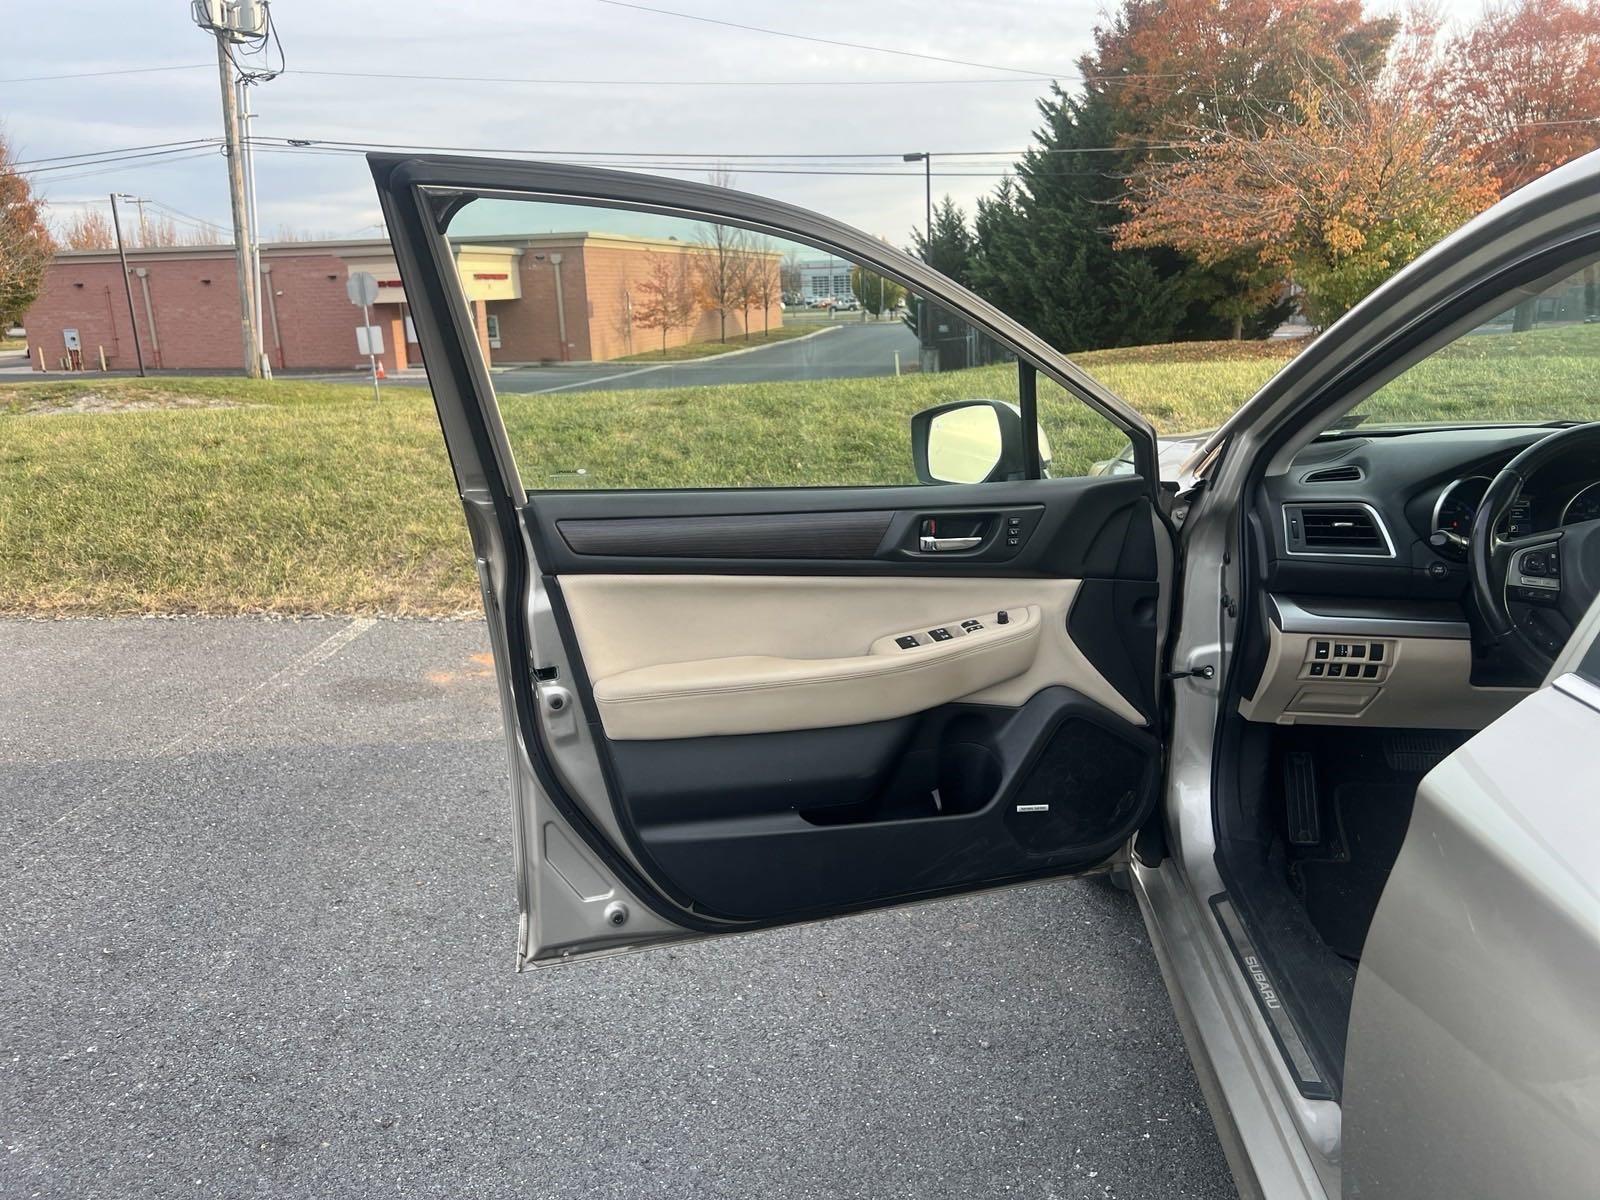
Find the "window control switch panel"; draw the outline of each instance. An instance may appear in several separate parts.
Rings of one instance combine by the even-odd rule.
[[[880,639],[880,643],[890,642],[900,650],[913,650],[1004,627],[1018,620],[1026,620],[1027,609],[999,610],[917,630],[891,635],[886,639]]]

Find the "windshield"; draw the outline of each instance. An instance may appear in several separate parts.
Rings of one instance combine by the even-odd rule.
[[[1592,263],[1534,294],[1523,293],[1517,302],[1418,363],[1365,399],[1335,425],[1336,429],[1358,424],[1365,428],[1384,425],[1578,422],[1600,419],[1600,267]]]

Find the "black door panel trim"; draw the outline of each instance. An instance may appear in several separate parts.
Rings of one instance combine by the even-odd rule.
[[[888,510],[827,513],[760,513],[714,516],[645,517],[559,520],[556,525],[563,541],[575,554],[629,557],[804,559],[861,559],[874,557],[888,530],[894,514]]]
[[[1141,479],[1124,475],[972,485],[877,488],[529,493],[526,510],[545,574],[769,574],[1030,577],[1156,579],[1158,566],[1149,530],[1151,509]],[[975,552],[920,554],[911,549],[920,517],[940,514],[1019,516],[1026,535],[1015,549],[994,536]],[[767,518],[800,518],[795,530],[840,515],[888,520],[882,540],[862,557],[843,557],[807,536],[788,553],[771,553],[756,530],[766,529],[765,542],[777,539],[784,526]],[[718,534],[716,520],[741,521]],[[688,526],[693,536],[672,534],[678,524]]]

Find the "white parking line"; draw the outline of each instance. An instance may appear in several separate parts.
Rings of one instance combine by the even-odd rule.
[[[627,378],[663,369],[663,367],[677,364],[660,364],[639,369],[595,378],[583,379],[547,388],[534,390],[523,394],[546,394],[579,387],[585,387],[614,380]]]
[[[197,742],[220,727],[246,702],[259,693],[278,684],[293,682],[313,668],[331,658],[377,623],[375,618],[353,619],[266,679],[257,683],[207,716],[192,727],[155,749],[149,758],[158,759],[184,750],[186,743]],[[53,830],[107,796],[120,780],[113,780],[91,796],[64,812],[34,835],[13,848],[17,856],[50,835]],[[23,870],[43,857],[42,853],[28,862],[17,864]],[[120,803],[120,795],[101,814]]]

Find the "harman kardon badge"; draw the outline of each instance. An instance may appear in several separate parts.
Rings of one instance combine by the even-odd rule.
[[[1045,812],[1049,811],[1049,804],[1020,804],[1015,807],[1015,811],[1020,813],[1037,812]]]

